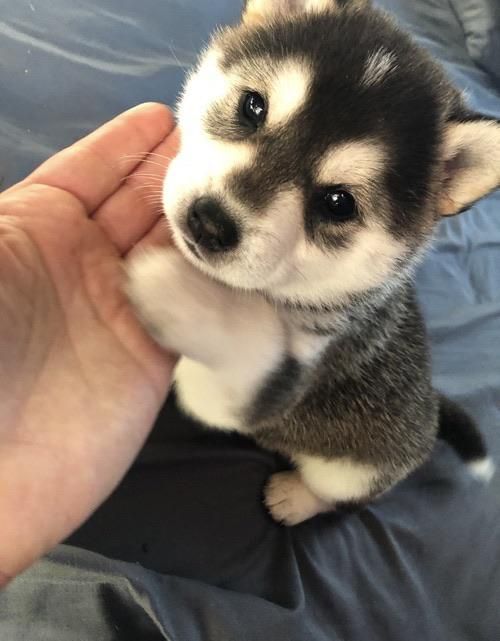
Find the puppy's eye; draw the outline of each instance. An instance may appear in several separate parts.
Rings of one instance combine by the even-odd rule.
[[[240,115],[244,123],[250,125],[255,128],[258,128],[264,122],[266,115],[266,103],[264,98],[257,92],[248,92],[243,95],[240,110]]]
[[[356,202],[353,196],[347,191],[339,187],[325,188],[316,194],[316,206],[322,216],[328,220],[335,222],[344,222],[355,218],[357,214]]]

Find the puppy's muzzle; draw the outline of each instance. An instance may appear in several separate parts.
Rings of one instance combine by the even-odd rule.
[[[207,197],[202,197],[194,202],[189,210],[187,220],[187,225],[192,241],[199,247],[214,253],[225,252],[235,248],[239,242],[239,229],[234,221],[217,200]]]

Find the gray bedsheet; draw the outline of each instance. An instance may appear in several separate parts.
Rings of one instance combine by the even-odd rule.
[[[288,531],[272,523],[259,504],[262,482],[283,463],[242,439],[201,433],[167,406],[138,462],[115,494],[71,540],[12,584],[0,597],[0,641],[116,640],[229,641],[494,641],[500,639],[500,474],[488,488],[471,481],[450,450],[440,445],[431,461],[377,504],[350,517],[325,516]],[[240,9],[237,0],[44,0],[0,2],[0,175],[9,185],[49,154],[130,105],[147,100],[173,102],[185,71],[215,24],[235,19]],[[498,463],[500,454],[500,196],[497,192],[462,216],[441,223],[434,247],[419,272],[419,291],[431,335],[436,385],[464,404],[477,418]],[[383,4],[400,18],[436,56],[444,61],[477,110],[500,118],[500,13],[497,0],[384,0]]]

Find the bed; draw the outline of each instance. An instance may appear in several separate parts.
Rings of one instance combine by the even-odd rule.
[[[28,640],[217,641],[494,641],[500,638],[500,473],[486,487],[472,480],[450,449],[440,444],[429,462],[380,501],[359,513],[344,516],[326,515],[289,530],[274,524],[260,505],[263,481],[285,463],[240,437],[205,432],[177,414],[172,399],[166,405],[144,450],[116,492],[77,533],[0,594],[0,638],[4,641]],[[241,8],[238,0],[39,0],[12,2],[0,0],[0,175],[3,187],[14,183],[48,155],[128,107],[149,99],[173,104],[185,74],[214,26],[236,20]],[[464,214],[441,223],[434,246],[418,273],[419,295],[431,335],[435,385],[468,408],[479,423],[495,460],[500,461],[500,195],[495,193]],[[379,3],[398,17],[434,55],[444,62],[477,111],[500,118],[500,6],[496,0],[384,0]]]

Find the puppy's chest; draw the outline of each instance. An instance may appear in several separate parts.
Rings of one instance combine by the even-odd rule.
[[[196,361],[183,357],[176,368],[175,377],[175,386],[178,404],[183,411],[196,420],[212,428],[227,431],[247,432],[246,426],[242,418],[242,410],[251,400],[250,391],[242,371],[240,378],[234,377],[230,379]]]
[[[250,366],[236,351],[231,357],[231,364],[219,370],[209,368],[191,359],[183,358],[178,365],[175,378],[178,402],[182,409],[197,420],[212,428],[250,433],[253,426],[270,419],[277,420],[297,402],[317,364],[331,340],[331,336],[306,331],[294,324],[289,322],[285,315],[282,319],[286,338],[279,357],[270,363],[268,350],[263,350]]]

